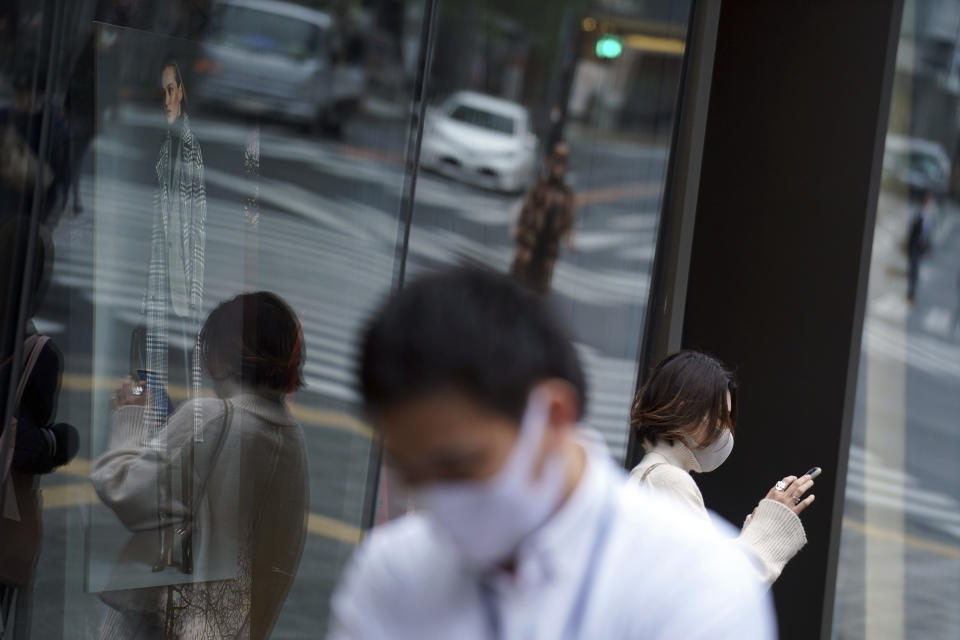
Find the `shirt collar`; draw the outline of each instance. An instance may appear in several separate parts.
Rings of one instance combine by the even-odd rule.
[[[683,441],[676,441],[672,443],[664,440],[659,440],[655,445],[649,446],[645,446],[647,453],[655,453],[661,456],[674,466],[684,469],[684,471],[702,473],[702,468],[690,449]]]
[[[580,437],[580,444],[585,454],[584,472],[576,488],[550,520],[530,537],[519,549],[517,566],[518,576],[521,580],[549,580],[560,574],[574,574],[588,555],[588,547],[596,533],[598,522],[613,489],[610,479],[612,463],[605,446]]]

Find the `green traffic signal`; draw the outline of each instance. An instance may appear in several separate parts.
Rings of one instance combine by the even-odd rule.
[[[610,59],[615,58],[621,55],[623,47],[619,36],[610,34],[600,37],[597,41],[595,50],[598,58],[603,58]]]

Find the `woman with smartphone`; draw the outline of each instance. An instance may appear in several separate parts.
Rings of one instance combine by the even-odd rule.
[[[681,351],[669,356],[657,365],[648,381],[638,393],[631,412],[631,424],[647,453],[631,473],[631,482],[646,486],[681,502],[702,519],[706,526],[712,526],[701,494],[691,473],[707,473],[719,467],[732,451],[736,424],[737,388],[733,375],[715,358],[696,351]],[[755,558],[762,580],[771,585],[779,576],[786,564],[806,543],[806,536],[799,516],[814,500],[814,495],[806,495],[821,469],[815,467],[802,477],[788,476],[776,483],[747,518],[738,539]]]
[[[305,356],[301,324],[285,300],[267,291],[239,295],[213,309],[200,331],[198,353],[217,397],[191,399],[169,417],[162,441],[146,429],[151,390],[137,393],[134,379],[125,379],[115,392],[110,448],[93,463],[91,478],[96,494],[132,534],[100,596],[108,606],[100,634],[101,639],[162,638],[268,638],[297,572],[306,536],[309,495],[305,435],[288,410],[287,396],[302,387]],[[157,558],[157,533],[168,529],[172,537],[162,557]],[[195,439],[194,416],[201,416],[201,440]],[[158,485],[171,493],[158,494]],[[166,477],[174,479],[167,490]]]

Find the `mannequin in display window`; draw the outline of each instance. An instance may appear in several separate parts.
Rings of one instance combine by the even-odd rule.
[[[204,168],[200,146],[194,134],[186,111],[187,95],[178,63],[171,59],[164,63],[161,73],[164,114],[167,126],[155,166],[157,185],[155,193],[148,278],[144,306],[146,316],[145,363],[146,385],[155,391],[166,388],[168,382],[178,382],[187,388],[190,398],[199,394],[200,364],[196,353],[191,353],[202,313],[204,275],[206,203]],[[173,374],[168,363],[171,343],[182,348],[183,374]],[[168,411],[165,406],[157,405],[155,420],[161,424]],[[165,394],[155,393],[157,399]]]

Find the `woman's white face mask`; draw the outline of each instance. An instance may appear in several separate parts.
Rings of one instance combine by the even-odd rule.
[[[478,570],[489,569],[509,559],[526,537],[546,522],[561,502],[564,486],[564,460],[559,452],[549,452],[539,474],[535,477],[539,454],[542,449],[548,421],[549,401],[535,390],[530,395],[517,439],[507,459],[494,476],[484,481],[440,482],[425,486],[417,491],[417,500],[431,520],[450,537],[468,567]]]
[[[725,429],[720,437],[714,442],[706,447],[702,447],[694,440],[688,436],[684,439],[700,466],[702,472],[710,472],[721,466],[729,456],[732,451],[734,444],[734,439],[730,429]]]

